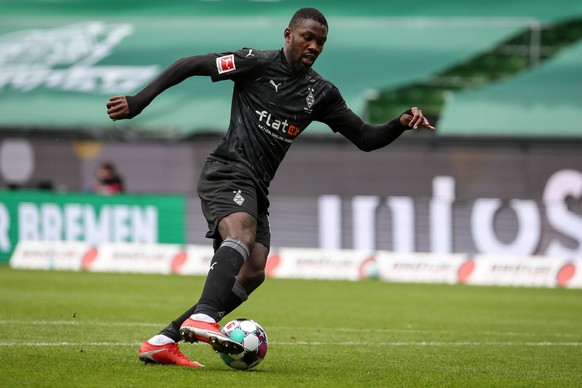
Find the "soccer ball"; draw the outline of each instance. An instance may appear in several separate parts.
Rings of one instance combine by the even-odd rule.
[[[242,370],[250,369],[256,366],[265,358],[268,347],[268,339],[265,331],[258,323],[252,320],[244,318],[240,318],[231,321],[222,327],[221,332],[236,341],[242,344],[244,348],[244,352],[237,354],[228,354],[220,352],[218,353],[225,364],[235,369]]]

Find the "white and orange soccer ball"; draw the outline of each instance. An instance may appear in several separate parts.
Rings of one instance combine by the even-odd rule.
[[[232,368],[240,370],[245,370],[250,369],[258,365],[266,357],[268,346],[268,340],[267,335],[263,328],[256,322],[252,320],[244,318],[240,318],[231,321],[222,327],[221,332],[236,341],[242,344],[244,348],[243,352],[239,354],[228,354],[219,352],[218,354],[225,363]]]

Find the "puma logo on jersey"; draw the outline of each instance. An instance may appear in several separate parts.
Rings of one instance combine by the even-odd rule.
[[[275,80],[271,80],[270,79],[269,84],[271,84],[275,89],[276,94],[278,92],[278,88],[281,84],[282,83],[277,84],[273,81]]]
[[[246,57],[253,56],[255,55],[253,54],[252,53],[253,49],[249,49],[249,51],[247,55],[246,56]]]

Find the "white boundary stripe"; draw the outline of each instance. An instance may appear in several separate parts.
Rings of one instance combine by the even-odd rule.
[[[130,322],[118,322],[96,321],[71,321],[63,320],[51,321],[39,320],[35,321],[17,320],[0,320],[0,325],[12,325],[10,324],[19,325],[68,325],[73,326],[77,325],[82,326],[86,325],[95,326],[106,326],[136,327],[134,326],[143,327],[158,327],[162,328],[168,325],[167,324],[159,323]]]
[[[362,328],[364,329],[348,328],[334,328],[333,330],[341,332],[347,332],[370,333],[378,332],[387,333],[444,333],[460,333],[459,330],[445,329],[412,329],[414,328],[406,329],[370,329]],[[539,336],[539,333],[525,332],[507,332],[485,331],[483,332],[462,332],[463,335],[487,335],[510,336]],[[557,332],[549,334],[554,337],[573,337],[578,339],[582,339],[582,333],[568,333]],[[278,329],[310,330],[307,328],[297,328],[277,326]]]
[[[512,346],[545,347],[555,347],[559,346],[574,347],[582,346],[582,342],[479,342],[384,342],[375,342],[371,343],[363,342],[310,342],[298,341],[296,342],[270,342],[269,345],[282,346],[371,346],[392,347],[470,347],[493,346]],[[56,342],[52,343],[36,342],[0,342],[0,347],[14,347],[18,346],[35,347],[54,347],[83,346],[112,347],[116,346],[123,347],[130,347],[138,346],[142,343],[106,342]]]
[[[375,342],[371,343],[361,342],[308,342],[299,341],[297,342],[274,342],[273,345],[285,345],[294,346],[298,345],[317,346],[321,346],[330,345],[334,346],[338,345],[345,346],[375,346],[398,347],[450,347],[461,347],[466,346],[470,347],[489,346],[575,346],[573,347],[582,346],[582,342],[506,342],[435,342],[431,341],[427,342],[423,341],[419,342]]]
[[[77,321],[59,320],[49,321],[51,320],[37,320],[33,321],[23,320],[0,320],[0,325],[55,325],[117,327],[150,327],[163,328],[168,324],[160,323],[136,322],[102,321],[81,320]],[[360,329],[356,328],[333,328],[334,331],[343,332],[374,333],[423,333],[427,334],[434,333],[459,333],[459,330],[445,329],[415,329],[411,328],[397,329],[390,329],[378,328],[378,329],[364,328]],[[582,333],[569,333],[557,332],[549,334],[543,334],[527,332],[506,332],[487,331],[483,332],[475,332],[473,333],[465,332],[461,334],[474,336],[483,335],[514,336],[516,337],[537,336],[541,335],[555,337],[570,337],[578,339],[582,339]],[[307,327],[273,326],[272,330],[291,330],[307,332],[310,331],[321,330],[321,328]]]
[[[34,347],[56,347],[79,346],[98,346],[109,347],[118,346],[122,347],[127,346],[140,346],[142,343],[127,343],[105,342],[91,342],[85,343],[63,342],[46,343],[40,342],[0,342],[0,347],[15,347],[19,346]]]

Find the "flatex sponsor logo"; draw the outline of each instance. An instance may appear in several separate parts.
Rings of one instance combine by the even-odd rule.
[[[259,121],[267,126],[270,130],[274,130],[276,134],[277,133],[283,133],[293,137],[295,137],[301,132],[301,128],[293,124],[291,124],[286,120],[281,120],[275,117],[269,112],[265,110],[261,111],[254,111],[258,116]]]

